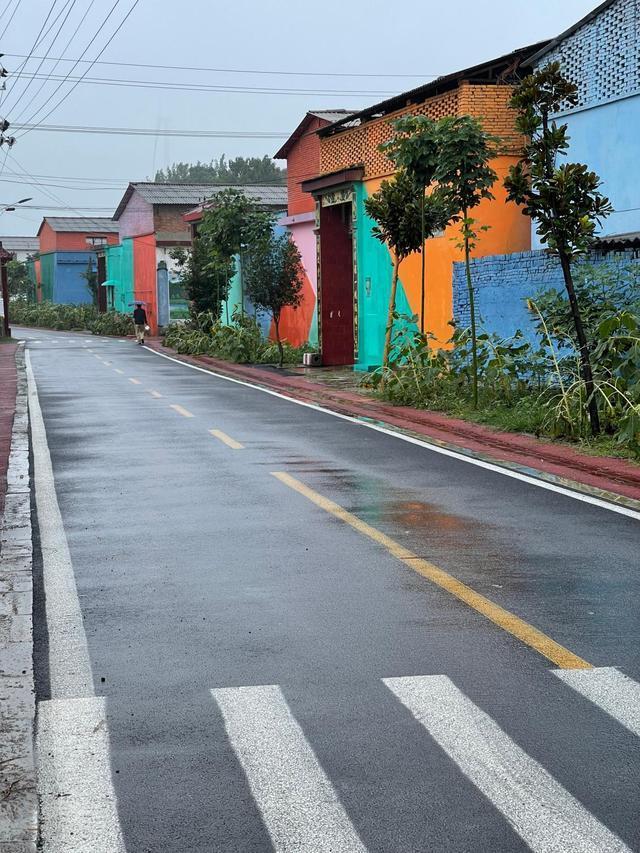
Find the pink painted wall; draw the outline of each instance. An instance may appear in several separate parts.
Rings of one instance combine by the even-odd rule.
[[[120,241],[125,238],[139,236],[153,233],[155,229],[154,224],[154,214],[153,205],[147,202],[141,197],[137,191],[134,191],[127,205],[118,220]]]
[[[281,320],[281,336],[294,346],[299,346],[308,342],[313,346],[317,345],[317,273],[316,252],[315,213],[304,213],[280,219],[280,224],[288,228],[301,254],[304,269],[303,298],[299,307],[295,310],[288,308],[284,309]],[[270,337],[274,339],[274,331],[272,327]]]

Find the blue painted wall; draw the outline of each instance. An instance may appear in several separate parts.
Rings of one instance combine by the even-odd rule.
[[[96,256],[94,252],[53,252],[42,256],[51,267],[51,277],[50,298],[52,302],[59,304],[91,304],[93,299],[86,280],[81,273],[86,273],[88,262],[92,259],[94,270],[96,269]]]
[[[599,233],[603,235],[618,235],[640,230],[640,94],[557,117],[558,123],[567,123],[570,142],[566,160],[585,163],[603,179],[602,191],[609,197],[616,211],[604,221]],[[532,245],[538,249],[541,245],[534,226]]]
[[[603,192],[611,199],[616,212],[604,222],[601,234],[611,236],[640,230],[640,185],[639,174],[640,152],[640,0],[616,0],[557,44],[537,62],[538,69],[553,61],[559,61],[564,74],[576,84],[578,103],[576,107],[555,117],[558,123],[566,123],[571,140],[567,156],[568,160],[585,163],[603,179]],[[540,246],[534,224],[533,246]]]
[[[535,296],[538,291],[553,288],[564,291],[564,279],[557,259],[541,250],[507,255],[489,256],[472,261],[472,273],[478,325],[488,332],[494,332],[503,337],[511,337],[518,329],[533,343],[536,338],[531,317],[526,306],[526,300]],[[454,318],[457,325],[465,329],[470,323],[469,304],[464,263],[454,263],[453,279]],[[640,265],[640,258],[637,251],[630,250],[625,252],[601,254],[595,253],[579,263],[614,266]]]

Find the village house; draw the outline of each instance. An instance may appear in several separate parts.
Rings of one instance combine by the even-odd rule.
[[[309,111],[285,143],[273,157],[287,161],[287,215],[280,220],[280,224],[287,227],[301,254],[304,275],[302,303],[296,310],[288,308],[283,311],[281,322],[281,334],[295,347],[307,342],[313,347],[318,347],[317,300],[317,262],[315,224],[315,199],[302,190],[302,182],[317,175],[320,170],[320,140],[316,131],[353,113],[349,109]]]
[[[97,250],[118,243],[118,226],[109,218],[67,217],[44,217],[37,233],[39,258],[34,262],[34,275],[37,286],[38,300],[70,304],[91,304],[99,294],[94,297],[86,277],[89,271],[96,272]]]
[[[615,212],[603,221],[591,254],[582,262],[597,267],[624,267],[640,265],[640,182],[637,177],[640,152],[640,0],[607,0],[560,35],[535,52],[527,62],[537,70],[557,60],[563,74],[577,86],[578,104],[553,116],[555,122],[568,126],[569,146],[563,161],[584,163],[602,179],[602,192],[610,198]],[[527,309],[527,300],[548,287],[564,291],[564,280],[558,260],[541,247],[535,222],[531,222],[533,252],[480,258],[473,261],[473,277],[477,310],[487,330],[508,338],[519,328],[531,341],[535,339],[534,325]],[[456,263],[454,271],[454,313],[461,325],[468,323],[469,306],[463,265]]]
[[[16,261],[22,262],[26,262],[39,252],[40,245],[38,237],[11,236],[0,237],[0,244],[5,251],[11,253]]]
[[[314,196],[318,242],[318,311],[319,343],[324,365],[354,364],[362,370],[380,364],[392,273],[391,253],[372,236],[373,221],[365,214],[364,202],[394,171],[393,165],[379,150],[379,145],[391,137],[391,120],[407,114],[427,115],[435,120],[444,116],[471,115],[480,119],[488,132],[501,138],[500,150],[492,165],[502,179],[520,154],[523,140],[516,131],[509,99],[524,60],[543,45],[537,44],[444,77],[343,118],[317,131],[320,141],[320,166],[318,174],[302,182],[301,190]],[[453,316],[452,263],[462,256],[454,241],[455,227],[426,242],[427,287],[424,326],[442,342],[447,342],[451,331],[449,324]],[[475,213],[480,223],[491,228],[480,237],[475,253],[479,256],[498,253],[526,251],[532,245],[529,223],[515,204],[508,203],[499,181],[493,201],[484,201]],[[417,253],[402,262],[397,307],[401,313],[420,316],[420,257]]]

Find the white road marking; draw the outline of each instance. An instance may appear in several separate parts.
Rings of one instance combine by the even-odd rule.
[[[208,431],[211,435],[229,447],[234,450],[244,449],[244,445],[239,442],[231,437],[227,434],[220,430],[216,429],[212,429]]]
[[[39,703],[36,746],[38,757],[38,783],[41,808],[41,825],[44,853],[125,853],[126,849],[118,819],[117,802],[113,787],[106,716],[106,700],[102,697],[74,699],[56,699]]]
[[[492,719],[461,692],[446,675],[382,679],[387,686],[471,781],[502,814],[530,848],[536,853],[629,853],[629,848],[604,826],[540,765],[519,747]]]
[[[288,706],[278,685],[215,689],[211,692],[222,713],[231,744],[243,767],[256,803],[261,812],[276,853],[339,853],[363,853],[366,849],[350,821],[331,784]]]
[[[114,367],[114,371],[119,374],[124,374],[125,371],[121,369],[115,368]]]
[[[554,674],[573,689],[589,700],[615,719],[635,735],[640,737],[640,685],[613,666],[579,671],[553,670]]]
[[[163,396],[162,394],[155,390],[149,389],[148,388],[148,393],[155,398],[162,398]]]
[[[108,734],[106,730],[104,698],[95,698],[89,653],[68,544],[57,499],[50,455],[30,357],[27,350],[26,360],[34,468],[35,493],[43,568],[49,654],[49,680],[52,699],[38,704],[37,718],[38,784],[42,815],[42,830],[45,853],[125,853],[125,848],[120,829],[110,766]]]
[[[640,520],[640,512],[596,497],[572,490],[532,476],[452,450],[430,443],[426,440],[416,438],[373,423],[369,423],[356,417],[342,414],[315,404],[299,400],[244,380],[237,379],[181,361],[151,348],[147,348],[148,352],[190,369],[259,391],[297,405],[308,408],[415,445],[436,453],[515,479],[533,486],[547,490],[593,506],[638,520]]]
[[[25,354],[27,371],[29,404],[34,462],[34,478],[45,592],[49,641],[49,672],[52,697],[56,698],[94,695],[92,672],[83,622],[69,549],[57,499],[49,449],[29,353]]]
[[[141,380],[140,380],[136,378],[130,378],[129,381],[134,384],[138,385],[141,384]]]
[[[193,416],[195,415],[188,410],[178,404],[171,404],[170,407],[175,411],[184,417],[189,418],[195,417]]]

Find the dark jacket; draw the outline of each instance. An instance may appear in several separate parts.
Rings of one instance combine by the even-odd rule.
[[[143,307],[136,307],[133,313],[134,324],[139,325],[146,325],[147,321],[147,317],[146,312]]]

